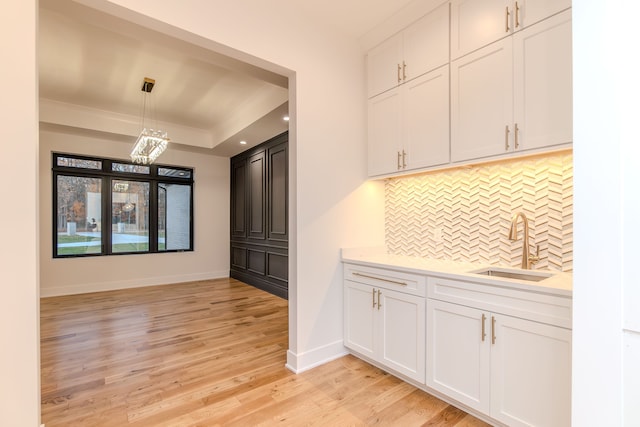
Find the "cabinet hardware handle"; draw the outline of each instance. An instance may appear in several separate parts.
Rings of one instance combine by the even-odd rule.
[[[486,316],[483,312],[482,317],[482,327],[481,338],[482,342],[484,342],[486,337],[485,325],[486,317]]]
[[[402,168],[405,169],[407,165],[406,162],[406,153],[403,149],[402,152]]]
[[[505,151],[507,151],[510,149],[509,140],[509,134],[510,132],[509,127],[507,124],[505,127]]]
[[[405,61],[403,61],[402,73],[403,75],[403,81],[405,81],[407,77],[406,76],[406,69],[407,67]]]
[[[377,277],[364,274],[358,272],[354,272],[353,275],[356,276],[372,279],[389,283],[396,284],[402,286],[408,286],[408,284],[404,282],[396,281]]]
[[[381,302],[380,304],[381,298],[380,299],[381,295],[381,291],[379,290],[377,291],[378,295],[378,310],[380,310],[381,306]]]
[[[517,28],[520,26],[519,21],[519,14],[520,8],[518,3],[516,0],[515,5],[515,27]]]
[[[375,298],[376,294],[376,289],[372,289],[372,307],[375,308],[376,306],[376,302]]]
[[[400,64],[397,64],[397,79],[398,83],[400,83],[402,82],[401,73],[401,68]]]
[[[397,170],[400,170],[402,168],[401,163],[401,154],[399,150],[397,153]]]
[[[495,344],[496,338],[495,332],[495,328],[496,320],[494,316],[491,317],[492,321],[491,329],[492,337],[492,344]]]
[[[509,8],[508,6],[504,9],[506,9],[505,14],[505,32],[507,32],[507,34],[510,30],[509,21],[510,15]]]
[[[514,126],[514,146],[516,150],[519,149],[519,142],[518,140],[519,128],[517,123],[515,123]]]

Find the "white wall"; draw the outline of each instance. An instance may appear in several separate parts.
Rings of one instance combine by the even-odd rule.
[[[40,195],[40,267],[41,271],[40,292],[43,297],[57,295],[99,291],[160,284],[167,284],[223,277],[228,277],[229,267],[229,159],[207,155],[192,153],[169,148],[157,162],[165,164],[195,168],[194,201],[194,252],[150,254],[130,256],[96,257],[57,259],[52,258],[52,199],[50,191],[42,191]],[[85,131],[76,132],[46,125],[40,133],[40,163],[39,172],[40,188],[47,190],[52,188],[51,151],[66,153],[92,155],[127,160],[133,141]]]
[[[37,426],[39,422],[39,318],[37,239],[37,155],[38,143],[37,120],[37,84],[35,48],[36,40],[36,1],[12,1],[10,6],[3,3],[3,16],[12,16],[0,25],[0,53],[4,66],[0,67],[0,115],[2,119],[2,132],[4,141],[0,145],[0,225],[2,232],[2,242],[0,250],[0,340],[2,347],[0,354],[0,426]]]
[[[575,231],[573,363],[573,426],[640,426],[640,376],[639,304],[638,260],[640,256],[638,214],[640,205],[638,163],[638,102],[640,90],[637,78],[639,55],[636,44],[640,36],[637,20],[640,10],[637,2],[625,0],[581,0],[573,2],[574,36],[574,129]]]
[[[298,103],[294,87],[292,101],[295,117],[292,126],[293,188],[298,187],[299,197],[292,209],[298,216],[292,246],[302,262],[291,277],[296,300],[291,303],[292,347],[296,361],[304,353],[340,338],[336,319],[320,317],[329,314],[341,320],[337,247],[364,244],[381,236],[370,236],[366,231],[384,229],[365,210],[378,214],[373,197],[366,194],[377,189],[359,187],[364,173],[364,106],[361,64],[353,64],[355,49],[350,43],[324,40],[318,31],[315,44],[313,26],[296,28],[295,17],[287,17],[286,11],[270,10],[258,0],[242,2],[246,8],[222,1],[163,3],[146,0],[119,0],[122,4],[141,10],[162,20],[295,70],[294,79],[300,89]],[[631,403],[637,406],[639,390],[629,382],[622,400],[622,315],[622,282],[619,259],[637,265],[638,247],[630,247],[621,259],[622,235],[636,236],[638,227],[623,221],[621,198],[629,200],[632,189],[621,193],[619,146],[625,155],[631,144],[637,144],[637,132],[623,144],[614,131],[620,123],[610,111],[637,111],[638,91],[606,93],[613,85],[629,83],[619,60],[627,64],[637,59],[640,28],[631,21],[639,14],[626,11],[634,2],[627,0],[578,0],[574,1],[575,138],[575,226],[573,426],[622,425],[623,409],[627,410],[627,425],[634,425]],[[38,353],[38,303],[36,222],[37,123],[35,61],[35,0],[14,0],[5,8],[12,13],[0,28],[0,49],[4,62],[13,66],[0,68],[0,113],[11,120],[3,121],[4,143],[0,145],[1,200],[12,200],[23,207],[21,216],[0,209],[0,223],[13,223],[13,228],[3,227],[5,241],[15,241],[15,246],[1,246],[0,295],[3,305],[0,315],[0,340],[9,343],[11,351],[0,352],[0,425],[36,426],[39,412]],[[336,202],[332,206],[326,196],[315,202],[308,186],[315,178],[328,180],[325,190]],[[312,237],[322,237],[317,269],[311,265],[314,253]],[[638,373],[638,358],[627,359],[626,374]],[[628,282],[625,291],[637,290],[637,283]],[[613,48],[624,51],[624,55],[609,56]],[[319,166],[309,161],[316,150]],[[627,131],[637,123],[635,119],[624,126]],[[326,332],[320,332],[322,320],[327,320]],[[325,50],[336,47],[335,58]],[[325,92],[314,90],[314,85],[324,86]],[[9,185],[20,176],[20,185]],[[308,314],[297,307],[313,309]],[[308,274],[320,270],[320,277]],[[330,109],[330,100],[339,100]],[[624,38],[616,32],[625,29]],[[314,302],[316,294],[324,297]]]
[[[149,0],[81,0],[86,4],[113,14],[250,62],[288,76],[290,80],[290,148],[291,217],[290,264],[290,344],[287,365],[297,372],[345,353],[342,343],[342,270],[338,250],[344,246],[382,245],[384,241],[384,219],[383,192],[380,184],[365,184],[366,175],[364,55],[356,40],[341,36],[330,29],[322,27],[312,17],[296,16],[288,6],[289,0],[247,0],[240,2],[189,0],[178,3]]]

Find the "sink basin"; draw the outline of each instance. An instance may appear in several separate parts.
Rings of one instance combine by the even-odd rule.
[[[495,277],[507,278],[520,280],[537,282],[548,278],[552,276],[552,273],[536,272],[538,271],[525,272],[517,270],[512,270],[497,268],[492,267],[479,270],[470,271],[469,273],[477,274]]]

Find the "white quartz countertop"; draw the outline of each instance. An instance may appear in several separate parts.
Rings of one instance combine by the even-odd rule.
[[[496,286],[526,290],[534,292],[571,297],[572,293],[572,274],[554,271],[542,270],[522,270],[508,266],[500,266],[484,264],[442,260],[418,257],[394,255],[387,254],[385,248],[342,248],[342,261],[365,266],[393,269],[393,270],[429,276],[448,278],[456,280],[464,280]],[[484,275],[471,273],[489,267],[500,269],[501,268],[527,273],[545,272],[553,275],[538,282]]]

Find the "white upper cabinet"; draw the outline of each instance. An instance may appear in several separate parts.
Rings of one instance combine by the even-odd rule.
[[[571,7],[571,0],[451,0],[451,58],[455,59],[523,29],[544,19]]]
[[[368,81],[368,96],[372,97],[413,79],[445,64],[449,61],[449,4],[444,4],[423,17],[398,34],[388,39],[368,52],[367,59]]]
[[[518,146],[513,145],[515,150],[526,150],[571,143],[573,139],[572,132],[572,38],[571,11],[566,11],[515,34],[513,38],[514,50],[514,125],[518,125]]]
[[[512,43],[510,39],[504,39],[455,61],[451,64],[451,160],[454,162],[491,156],[511,151],[511,139],[513,110],[512,59]]]
[[[450,133],[449,128],[449,66],[446,65],[368,100],[368,176],[377,176],[445,164],[449,162]]]
[[[571,7],[571,0],[519,0],[513,2],[512,10],[514,22],[513,25],[514,31],[518,31],[543,20],[544,19],[567,9]]]
[[[449,92],[449,66],[446,65],[407,83],[403,88],[403,112],[404,126],[402,130],[402,138],[405,157],[402,167],[406,170],[412,170],[445,164],[450,161]]]
[[[379,177],[478,160],[491,161],[520,154],[540,153],[546,150],[570,148],[572,143],[572,37],[570,0],[453,0],[435,9],[402,31],[368,52],[368,177]]]
[[[402,34],[398,34],[372,49],[367,55],[368,87],[368,98],[372,97],[397,86],[402,82],[403,40]]]
[[[396,88],[368,100],[368,174],[372,176],[381,175],[400,170],[402,166],[402,126],[403,122],[401,93],[400,88]]]
[[[527,28],[511,37],[506,38],[475,51],[452,62],[451,87],[451,157],[453,162],[465,161],[554,147],[569,146],[572,141],[572,80],[571,11],[568,10]]]
[[[451,60],[455,59],[489,44],[511,33],[507,27],[508,20],[506,11],[512,0],[452,0],[451,5]]]

